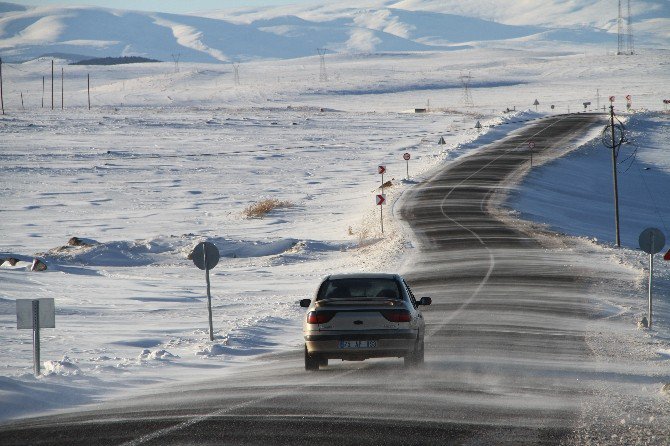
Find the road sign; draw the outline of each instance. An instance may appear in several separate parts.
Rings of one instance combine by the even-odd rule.
[[[406,153],[403,155],[403,159],[407,161],[409,161],[411,157],[410,153]]]
[[[538,106],[540,104],[538,100],[539,99],[535,99],[534,103],[533,104],[533,105]]]
[[[664,256],[664,260],[666,261],[670,261],[670,249]]]
[[[480,121],[477,121],[475,125],[475,128],[479,130],[483,127]]]
[[[42,298],[38,299],[16,299],[17,329],[34,329],[33,321],[34,322],[32,301],[36,300],[39,301],[39,328],[55,328],[55,304],[53,298]]]
[[[654,228],[647,228],[640,234],[639,239],[639,245],[642,250],[647,253],[652,255],[657,253],[661,251],[665,245],[665,237],[663,233],[658,229]]]
[[[386,171],[386,166],[382,165],[379,165],[378,168],[378,174],[382,174],[383,175]]]
[[[211,301],[210,284],[209,271],[217,265],[220,258],[220,254],[218,248],[213,244],[209,242],[200,242],[193,251],[192,256],[194,264],[200,269],[206,271],[206,283],[208,303],[209,328],[210,340],[214,341],[213,331],[212,310]]]
[[[639,244],[641,249],[645,252],[649,254],[649,270],[648,293],[648,328],[652,329],[653,301],[652,293],[653,287],[653,269],[654,264],[653,259],[654,255],[662,250],[665,244],[665,236],[658,228],[647,228],[639,235]]]
[[[552,104],[550,107],[552,110],[555,109],[555,105]]]
[[[220,258],[220,254],[218,248],[213,244],[209,242],[201,242],[193,249],[192,258],[193,262],[199,269],[204,270],[213,269],[217,265]]]
[[[628,102],[632,101],[632,96],[630,95],[626,95],[626,99]]]
[[[534,141],[530,141],[528,144],[529,148],[531,149],[535,148],[535,143]]]
[[[379,194],[377,195],[376,196],[376,205],[377,205],[381,206],[385,204],[386,200],[386,195],[384,194]]]
[[[444,136],[440,136],[440,139],[438,141],[438,145],[445,145],[446,143],[446,142],[443,137]]]
[[[609,99],[609,101],[613,103],[615,100],[615,96],[610,96]]]

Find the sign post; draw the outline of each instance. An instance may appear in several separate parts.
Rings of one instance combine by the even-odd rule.
[[[406,153],[403,155],[403,159],[406,161],[407,175],[407,180],[409,180],[409,171],[408,164],[409,166],[409,161],[411,157],[410,153]]]
[[[217,265],[220,258],[220,253],[217,247],[213,244],[209,242],[201,242],[193,249],[192,257],[194,264],[200,269],[206,271],[206,283],[208,303],[209,329],[210,341],[214,341],[213,329],[212,312],[210,288],[209,270],[214,268]]]
[[[40,328],[55,328],[55,306],[53,298],[41,298],[39,299],[16,299],[17,329],[31,329],[33,332],[33,350],[34,372],[35,376],[41,375],[40,344]]]
[[[381,230],[382,234],[384,233],[383,220],[383,205],[385,204],[386,198],[385,194],[381,193],[383,194],[380,194],[376,195],[376,204],[381,207],[380,208],[380,214]]]
[[[533,150],[535,147],[535,142],[533,141],[529,141],[528,145],[530,150],[530,161],[531,169],[533,166]]]
[[[653,263],[653,255],[661,251],[665,244],[665,236],[658,228],[647,228],[639,235],[639,247],[645,252],[649,254],[649,270],[648,293],[648,328],[652,329],[652,307]]]

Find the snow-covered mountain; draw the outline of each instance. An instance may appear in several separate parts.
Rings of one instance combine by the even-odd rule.
[[[0,56],[10,60],[27,60],[44,54],[63,53],[95,57],[131,55],[143,56],[168,61],[178,54],[181,61],[202,62],[220,62],[275,58],[280,59],[313,56],[316,48],[327,48],[332,52],[362,53],[416,51],[445,51],[469,45],[482,45],[511,40],[518,42],[564,41],[616,46],[616,9],[613,0],[548,1],[512,0],[368,0],[363,8],[360,2],[332,2],[315,5],[300,5],[207,12],[184,15],[120,10],[94,7],[27,7],[10,3],[0,3]],[[638,46],[670,46],[670,3],[666,0],[646,0],[634,2],[633,14]]]

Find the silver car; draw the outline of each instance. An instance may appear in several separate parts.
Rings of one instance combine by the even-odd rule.
[[[320,366],[326,366],[329,359],[360,361],[368,358],[385,357],[402,357],[406,367],[418,366],[424,363],[424,339],[425,323],[418,306],[431,305],[431,297],[423,297],[418,301],[403,278],[396,274],[366,274],[334,274],[325,278],[319,287],[314,300],[304,299],[300,301],[301,307],[308,308],[303,327],[305,343],[305,370],[318,370]]]

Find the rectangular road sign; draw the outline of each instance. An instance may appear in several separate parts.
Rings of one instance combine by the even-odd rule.
[[[379,194],[377,195],[376,196],[376,204],[382,206],[380,205],[384,205],[386,200],[386,195],[384,194]]]
[[[383,175],[386,171],[386,166],[382,165],[379,165],[378,168],[378,174],[382,174]]]
[[[55,328],[55,304],[53,298],[41,298],[39,299],[17,299],[16,302],[17,324],[17,329],[33,329],[33,323],[32,304],[33,300],[39,300],[39,328]]]

